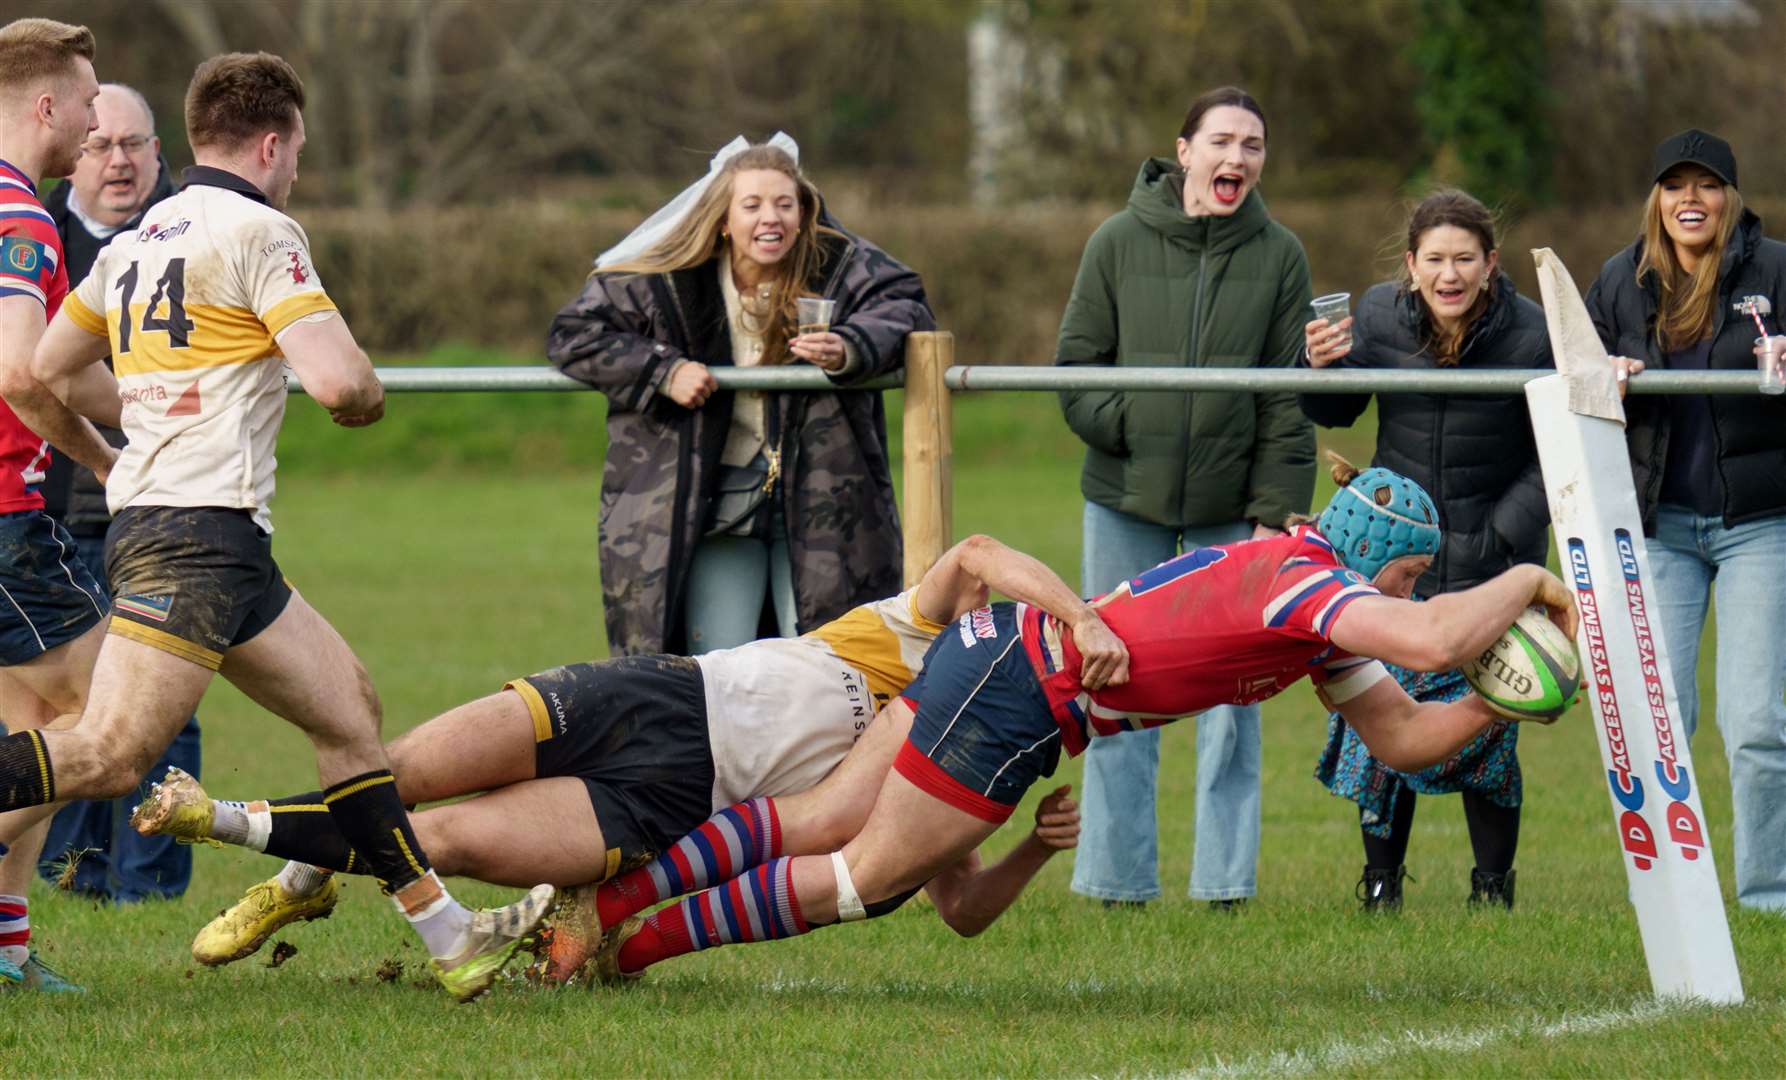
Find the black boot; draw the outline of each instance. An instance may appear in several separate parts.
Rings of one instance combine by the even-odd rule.
[[[1497,904],[1511,911],[1514,904],[1515,882],[1515,871],[1510,869],[1504,874],[1496,874],[1473,867],[1471,875],[1471,893],[1466,903],[1473,908]]]
[[[1363,875],[1356,889],[1356,896],[1361,902],[1363,911],[1397,912],[1400,908],[1402,899],[1402,881],[1409,876],[1404,865],[1392,869],[1367,866],[1363,870]]]

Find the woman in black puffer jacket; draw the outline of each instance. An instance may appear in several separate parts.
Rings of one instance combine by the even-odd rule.
[[[1642,396],[1626,400],[1627,440],[1655,590],[1655,608],[1667,648],[1683,727],[1691,740],[1699,718],[1698,649],[1712,594],[1716,594],[1716,713],[1730,774],[1736,899],[1742,907],[1786,913],[1786,597],[1780,576],[1786,564],[1786,398],[1756,394]],[[1760,218],[1744,208],[1737,186],[1737,163],[1728,142],[1702,131],[1688,129],[1660,143],[1639,239],[1606,262],[1585,303],[1607,349],[1623,367],[1756,371],[1755,339],[1761,331],[1779,336],[1786,313],[1786,245],[1764,235]]]
[[[1376,284],[1363,296],[1357,317],[1334,326],[1317,319],[1305,331],[1309,366],[1394,369],[1524,369],[1553,367],[1544,313],[1500,272],[1491,215],[1476,199],[1459,191],[1440,191],[1420,202],[1409,220],[1403,280]],[[1446,535],[1442,548],[1415,588],[1417,598],[1468,588],[1522,562],[1544,562],[1548,510],[1524,397],[1381,394],[1375,463],[1418,481],[1437,501]],[[1366,860],[1358,895],[1368,911],[1398,909],[1416,793],[1462,792],[1475,860],[1470,901],[1511,905],[1522,787],[1516,751],[1517,725],[1496,725],[1446,762],[1415,774],[1396,773],[1374,759],[1336,713],[1316,775],[1335,793],[1358,802]],[[1322,427],[1350,426],[1365,409],[1372,395],[1301,395],[1302,411]],[[1469,691],[1459,672],[1427,674],[1391,669],[1418,700],[1452,700]]]

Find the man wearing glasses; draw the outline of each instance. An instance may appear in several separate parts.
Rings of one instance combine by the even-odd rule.
[[[176,192],[172,173],[161,156],[152,110],[138,90],[119,84],[103,84],[94,105],[99,125],[88,135],[72,175],[43,199],[62,241],[69,282],[77,284],[87,276],[99,252],[117,236],[135,229],[148,208]],[[151,896],[181,896],[191,877],[191,849],[164,838],[144,838],[128,827],[129,812],[139,795],[111,801],[72,803],[56,814],[38,867],[45,878],[84,893],[116,902],[134,902]],[[102,586],[106,584],[103,550],[110,519],[103,486],[90,470],[57,451],[41,486],[46,513],[63,524],[76,541],[76,555]],[[194,716],[151,773],[159,777],[168,765],[198,775],[200,761],[199,730]],[[123,433],[104,426],[99,431],[115,448],[124,445]]]

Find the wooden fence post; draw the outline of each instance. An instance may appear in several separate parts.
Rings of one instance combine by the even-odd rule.
[[[914,586],[952,543],[952,415],[950,393],[944,382],[944,373],[954,360],[953,334],[946,332],[919,332],[908,335],[906,347],[903,423],[903,483],[904,577],[907,588]]]

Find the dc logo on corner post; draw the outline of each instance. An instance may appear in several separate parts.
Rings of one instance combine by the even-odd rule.
[[[1613,536],[1625,584],[1625,592],[1658,751],[1653,767],[1660,787],[1670,800],[1663,812],[1670,838],[1680,849],[1683,859],[1694,861],[1706,844],[1703,827],[1686,800],[1692,791],[1689,771],[1678,759],[1675,725],[1669,712],[1660,670],[1660,662],[1648,616],[1647,599],[1633,539],[1627,529],[1616,529]]]
[[[1568,569],[1575,589],[1582,630],[1587,642],[1587,660],[1591,670],[1595,699],[1612,763],[1606,774],[1613,798],[1622,809],[1618,821],[1619,840],[1638,870],[1649,870],[1658,856],[1653,831],[1640,812],[1646,799],[1641,778],[1632,770],[1590,565],[1582,539],[1571,536],[1567,541]]]

